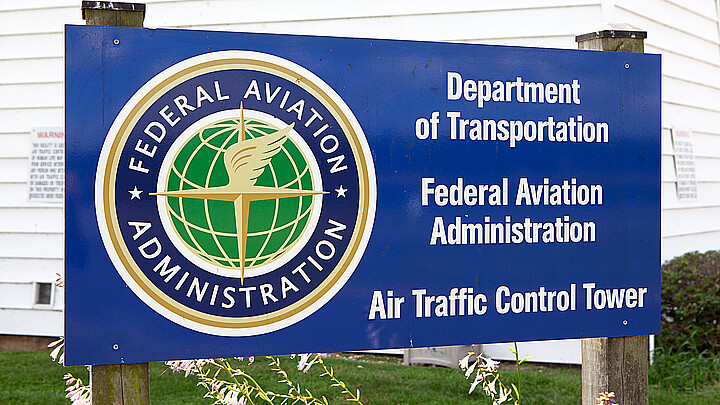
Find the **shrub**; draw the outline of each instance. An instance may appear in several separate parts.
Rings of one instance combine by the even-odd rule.
[[[698,353],[716,354],[720,352],[720,251],[709,251],[705,253],[691,252],[666,262],[662,267],[662,301],[661,312],[662,332],[658,341],[663,348],[669,352],[692,351]]]

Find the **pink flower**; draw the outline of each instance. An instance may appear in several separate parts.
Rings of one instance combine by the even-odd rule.
[[[306,354],[301,354],[298,362],[297,369],[306,373],[316,361],[317,357],[312,358],[310,361],[310,357],[313,355],[309,353]]]

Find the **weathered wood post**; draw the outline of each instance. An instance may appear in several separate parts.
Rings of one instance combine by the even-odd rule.
[[[611,337],[586,339],[582,339],[582,405],[596,405],[598,394],[602,392],[614,392],[618,403],[622,405],[648,405],[649,336],[633,336],[631,337]],[[644,53],[644,40],[647,36],[647,32],[629,24],[621,23],[610,23],[596,28],[587,33],[576,36],[577,49]]]
[[[149,393],[149,363],[137,363],[135,364],[120,364],[90,366],[91,401],[93,405],[146,405],[150,404]],[[82,15],[87,25],[143,27],[145,13],[145,4],[139,3],[126,3],[102,1],[82,1]]]
[[[144,22],[145,12],[146,7],[144,3],[128,3],[105,1],[82,1],[82,16],[87,25],[121,26],[136,27],[142,27]]]

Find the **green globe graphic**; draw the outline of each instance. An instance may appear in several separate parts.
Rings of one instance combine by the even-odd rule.
[[[231,269],[239,269],[241,265],[238,249],[238,233],[233,202],[216,200],[168,196],[166,200],[166,207],[174,230],[189,250],[211,265]],[[273,261],[292,248],[308,225],[313,205],[313,195],[254,201],[250,202],[244,268],[251,269]],[[230,181],[223,157],[228,147],[238,142],[242,126],[241,118],[217,121],[204,127],[191,136],[181,148],[172,161],[167,177],[166,190],[170,192],[174,191],[225,186]],[[256,186],[301,190],[313,190],[313,180],[308,161],[289,137],[278,153],[273,156],[256,182]],[[278,131],[277,127],[257,119],[245,118],[245,138],[250,139],[265,136]]]

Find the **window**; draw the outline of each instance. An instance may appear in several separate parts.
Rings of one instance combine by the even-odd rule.
[[[37,282],[35,285],[35,306],[52,306],[53,291],[53,287],[52,283],[41,282]]]

